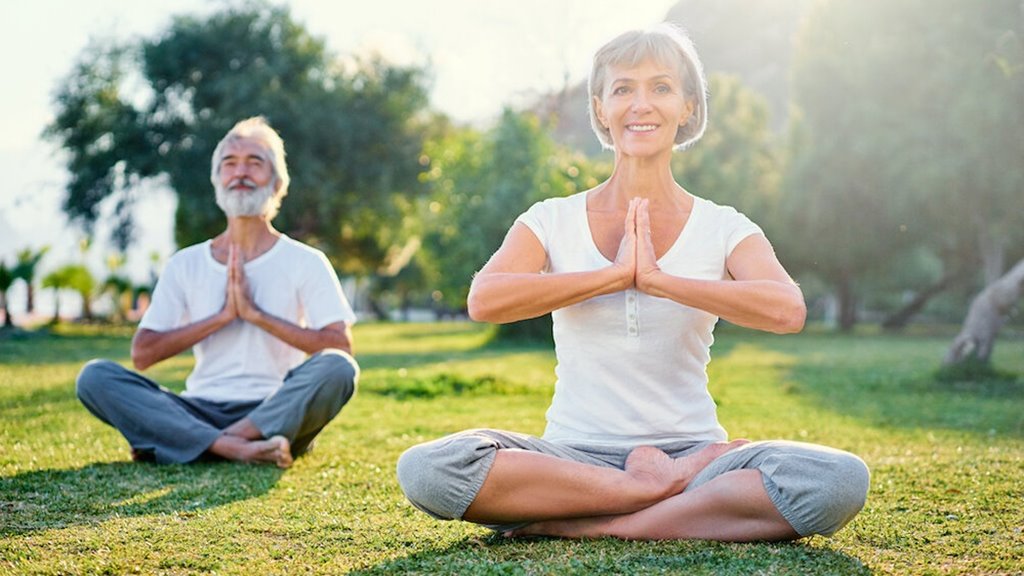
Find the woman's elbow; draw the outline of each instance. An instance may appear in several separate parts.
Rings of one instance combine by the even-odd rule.
[[[788,334],[799,333],[804,328],[805,324],[807,311],[805,304],[801,298],[800,301],[784,308],[777,319],[775,332],[781,334]]]
[[[487,300],[480,295],[479,291],[471,289],[467,299],[467,312],[471,320],[478,322],[495,322],[493,315],[493,311],[487,304]]]

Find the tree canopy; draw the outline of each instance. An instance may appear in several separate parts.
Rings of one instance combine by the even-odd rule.
[[[256,2],[226,9],[203,19],[190,16],[176,17],[168,29],[156,37],[122,45],[98,42],[89,47],[56,93],[57,115],[47,133],[66,148],[71,179],[63,207],[71,219],[91,230],[101,202],[113,197],[119,222],[113,238],[123,251],[132,239],[131,207],[138,197],[142,180],[162,175],[178,197],[174,234],[180,246],[216,235],[223,227],[223,217],[213,200],[209,171],[212,149],[234,123],[243,118],[262,114],[286,141],[292,183],[275,225],[284,231],[326,249],[338,267],[355,273],[375,269],[390,245],[402,241],[385,222],[400,220],[408,205],[400,200],[420,192],[418,159],[422,149],[421,111],[426,107],[425,73],[422,69],[394,66],[374,58],[343,62],[292,18],[287,8]]]

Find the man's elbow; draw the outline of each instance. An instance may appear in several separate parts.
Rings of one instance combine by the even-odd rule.
[[[141,350],[133,346],[131,350],[131,358],[134,368],[139,371],[143,371],[149,367],[154,363],[150,357]]]

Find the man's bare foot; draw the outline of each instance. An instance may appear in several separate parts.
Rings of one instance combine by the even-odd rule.
[[[651,491],[656,501],[682,492],[696,475],[715,459],[727,452],[749,442],[745,440],[736,440],[731,442],[720,442],[711,444],[690,455],[674,459],[661,450],[651,446],[642,446],[633,450],[626,459],[624,471]]]
[[[252,451],[251,455],[247,461],[254,462],[263,462],[272,463],[283,469],[290,467],[294,461],[291,454],[289,441],[283,436],[274,436],[266,440],[258,440],[250,442],[250,446]]]
[[[293,462],[288,439],[283,436],[276,436],[263,440],[249,440],[229,434],[222,434],[210,447],[210,452],[230,460],[253,463],[272,463],[281,468],[289,468]]]

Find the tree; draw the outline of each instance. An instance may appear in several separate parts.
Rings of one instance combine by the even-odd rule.
[[[135,287],[129,278],[123,274],[123,267],[126,261],[124,255],[119,253],[114,253],[107,256],[106,262],[108,273],[106,278],[100,286],[100,293],[110,295],[114,306],[113,318],[115,322],[124,322],[128,316]]]
[[[93,317],[91,306],[91,302],[96,286],[96,281],[87,267],[81,264],[67,264],[53,271],[43,278],[42,287],[54,289],[55,312],[51,323],[56,324],[59,320],[59,291],[65,289],[71,289],[78,293],[82,301],[82,317],[90,321]]]
[[[744,85],[736,76],[714,75],[709,80],[709,121],[706,133],[694,147],[673,156],[672,167],[676,180],[696,195],[737,208],[765,226],[773,216],[777,204],[782,161],[780,152],[770,129],[767,103],[763,97]],[[789,231],[783,228],[777,231],[780,235]]]
[[[886,179],[896,147],[890,126],[901,124],[906,110],[894,108],[892,100],[900,97],[890,88],[880,89],[886,80],[905,81],[906,71],[894,70],[885,63],[897,55],[906,41],[901,8],[880,3],[822,2],[814,7],[799,35],[793,73],[795,113],[791,124],[788,167],[783,188],[782,211],[787,222],[800,236],[789,236],[784,252],[798,269],[813,271],[833,287],[838,303],[840,329],[849,331],[855,324],[858,292],[870,279],[884,276],[889,262],[913,246],[912,234],[907,233],[907,203],[901,200]]]
[[[600,182],[597,173],[607,174],[607,169],[555,145],[536,115],[505,109],[495,127],[483,134],[471,129],[450,129],[428,143],[424,154],[429,163],[425,175],[433,190],[425,225],[424,250],[420,257],[425,267],[438,271],[434,276],[444,304],[463,311],[472,277],[496,250],[517,216],[538,200],[554,196],[563,196],[590,188]],[[502,328],[515,331],[524,327]]]
[[[945,357],[943,364],[946,368],[957,365],[978,365],[989,366],[996,337],[1012,307],[1024,294],[1024,258],[1001,278],[991,283],[972,301],[966,318],[960,331],[954,340]]]
[[[23,280],[26,285],[26,313],[31,315],[34,311],[34,281],[38,265],[41,260],[49,250],[49,246],[45,246],[37,250],[27,248],[20,250],[17,254],[17,262],[13,269],[13,273],[15,278]]]
[[[842,303],[842,327],[853,326],[857,290],[880,279],[903,277],[904,289],[915,286],[916,297],[907,306],[920,309],[927,298],[971,275],[964,272],[980,260],[989,281],[1002,275],[1007,249],[1024,240],[1024,171],[1011,169],[1024,155],[1024,112],[1019,104],[1024,98],[1024,54],[1019,27],[1020,0],[1001,0],[979,4],[961,0],[882,2],[845,2],[834,0],[816,4],[801,30],[793,79],[797,117],[792,129],[792,158],[785,188],[792,224],[807,231],[814,241],[802,247],[802,264],[811,266],[834,285]],[[913,261],[906,255],[924,246],[945,264],[930,277],[912,278],[896,264]]]
[[[0,310],[4,315],[4,323],[2,328],[9,328],[13,326],[13,322],[8,304],[8,298],[7,293],[14,281],[15,277],[10,269],[5,262],[0,261]]]
[[[63,208],[72,220],[89,229],[103,200],[117,199],[117,245],[123,252],[132,237],[131,209],[143,180],[163,174],[178,196],[174,235],[180,245],[197,242],[221,232],[224,217],[214,203],[208,168],[215,144],[239,118],[263,114],[286,141],[292,184],[275,225],[287,233],[324,248],[338,268],[364,274],[376,270],[390,246],[404,244],[403,229],[383,224],[402,220],[410,204],[404,199],[422,189],[417,179],[422,142],[418,114],[427,104],[422,70],[392,66],[373,58],[343,64],[289,15],[289,10],[258,1],[219,11],[208,18],[178,17],[160,36],[123,46],[93,44],[58,89],[56,118],[46,132],[66,148],[71,175]],[[131,79],[144,88],[129,91]]]

